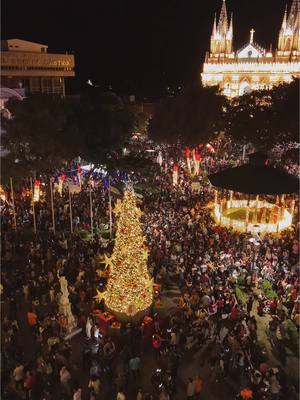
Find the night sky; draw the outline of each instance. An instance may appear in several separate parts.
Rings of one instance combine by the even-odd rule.
[[[74,92],[89,78],[103,88],[110,83],[116,92],[141,94],[145,96],[156,96],[164,86],[171,84],[190,84],[199,80],[199,72],[209,45],[214,13],[220,11],[222,0],[87,0],[83,1],[55,0],[48,1],[28,0],[2,0],[2,39],[16,38],[48,44],[50,52],[74,52],[76,59],[76,71],[77,77],[72,84]],[[245,44],[249,36],[249,31],[253,26],[255,30],[255,41],[263,46],[269,47],[270,43],[277,45],[279,29],[283,16],[285,0],[227,0],[227,10],[234,13],[234,46],[235,50]]]

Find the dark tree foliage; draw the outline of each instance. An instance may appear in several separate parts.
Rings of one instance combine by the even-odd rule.
[[[93,99],[85,99],[80,103],[79,107],[81,115],[78,122],[79,129],[84,138],[85,158],[90,161],[97,163],[104,160],[107,154],[111,151],[122,147],[126,141],[130,138],[133,133],[139,131],[144,131],[147,119],[145,114],[140,111],[137,106],[129,104],[124,104],[121,99],[112,93],[109,93]]]
[[[276,87],[272,90],[267,90],[255,91],[235,99],[231,103],[226,114],[226,132],[231,135],[235,141],[242,143],[252,143],[256,148],[263,149],[267,149],[271,148],[273,144],[290,141],[298,141],[299,137],[299,79],[295,79],[291,84],[286,84]]]
[[[73,105],[59,97],[38,95],[26,98],[22,101],[16,100],[10,100],[7,105],[13,117],[7,120],[3,120],[4,133],[2,136],[2,147],[10,152],[6,159],[16,160],[20,167],[25,170],[36,170],[43,171],[60,165],[64,160],[73,158],[77,155],[82,144],[79,132],[74,120],[74,112]]]
[[[13,117],[9,119],[3,119],[2,124],[4,131],[2,142],[3,149],[8,151],[8,155],[2,161],[2,177],[9,175],[15,176],[19,170],[29,174],[35,171],[51,173],[56,168],[78,156],[90,162],[98,163],[103,162],[107,153],[119,147],[135,132],[145,130],[146,116],[136,106],[124,104],[116,95],[109,93],[95,99],[85,98],[81,101],[73,102],[65,98],[42,95],[36,95],[26,98],[22,101],[12,100],[8,102],[7,107]]]
[[[220,95],[216,87],[203,87],[198,85],[188,90],[182,94],[162,100],[157,109],[150,124],[150,137],[154,140],[160,142],[164,142],[173,144],[179,141],[188,146],[194,146],[203,143],[207,143],[213,134],[220,131],[224,126],[223,117],[224,119],[224,112],[227,102],[224,96]]]

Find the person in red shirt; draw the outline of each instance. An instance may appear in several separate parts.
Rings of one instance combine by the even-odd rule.
[[[162,340],[163,340],[158,334],[154,334],[152,337],[152,345],[155,351],[156,358],[159,358],[160,354],[160,349],[162,344]]]
[[[26,376],[24,381],[24,385],[26,396],[26,400],[30,400],[31,398],[31,392],[34,385],[34,374],[32,372],[28,371],[26,374]]]
[[[218,312],[220,315],[223,311],[225,302],[223,297],[222,299],[221,295],[217,301]]]
[[[277,310],[277,300],[275,297],[270,303],[270,310],[271,314],[275,315]]]
[[[233,307],[230,314],[230,320],[235,321],[238,319],[240,313],[239,309],[237,305],[233,306]]]
[[[198,376],[196,376],[195,380],[194,378],[195,396],[195,400],[201,400],[202,398],[203,384],[203,380],[200,375]]]
[[[33,310],[29,310],[27,314],[27,318],[29,326],[34,327],[37,323],[37,315]]]

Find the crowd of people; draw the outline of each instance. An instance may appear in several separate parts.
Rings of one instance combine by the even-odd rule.
[[[222,393],[230,393],[231,398],[261,400],[293,398],[295,389],[286,374],[285,366],[288,361],[287,346],[291,341],[292,332],[299,330],[299,273],[297,264],[299,255],[298,226],[278,235],[263,235],[253,238],[250,233],[239,233],[216,225],[211,215],[210,205],[215,194],[204,177],[206,173],[235,162],[233,155],[239,151],[231,145],[216,154],[206,154],[202,161],[199,189],[195,190],[190,179],[182,169],[177,186],[173,185],[171,173],[165,173],[165,167],[155,168],[145,176],[136,177],[139,182],[156,190],[146,190],[140,204],[143,211],[142,222],[149,250],[149,270],[157,287],[154,304],[150,315],[153,322],[150,330],[142,323],[124,323],[117,334],[102,331],[96,316],[96,310],[104,311],[104,304],[95,302],[96,289],[104,289],[109,275],[102,261],[104,253],[111,254],[113,247],[113,239],[103,239],[100,232],[101,225],[108,225],[109,215],[108,191],[102,181],[95,179],[93,198],[95,233],[91,240],[82,239],[79,230],[90,230],[90,195],[88,187],[83,181],[81,193],[72,195],[72,213],[74,232],[70,233],[70,222],[68,194],[57,195],[54,200],[56,232],[52,230],[51,206],[48,201],[35,204],[37,235],[33,235],[28,228],[32,226],[31,199],[21,191],[15,193],[17,229],[13,229],[14,220],[9,205],[2,211],[2,261],[1,284],[2,322],[2,399],[26,398],[34,400],[71,399],[154,400],[223,398]],[[65,276],[68,282],[69,298],[76,325],[82,331],[72,338],[66,338],[65,318],[60,312],[59,304],[62,295],[59,280],[60,276]],[[263,335],[258,332],[263,325],[261,321],[266,321],[267,330]]]

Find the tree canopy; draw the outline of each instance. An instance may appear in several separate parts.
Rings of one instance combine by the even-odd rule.
[[[224,108],[227,102],[224,96],[219,93],[217,87],[203,87],[198,85],[189,89],[183,94],[178,95],[174,97],[169,97],[161,101],[150,124],[150,135],[153,140],[174,144],[180,140],[183,144],[191,146],[197,145],[200,143],[207,143],[212,135],[223,128]]]
[[[96,99],[84,98],[77,102],[71,101],[67,98],[63,98],[44,95],[33,95],[21,101],[15,100],[10,100],[7,105],[12,117],[11,119],[3,119],[4,132],[2,136],[2,147],[10,153],[2,161],[3,169],[9,169],[2,176],[13,171],[21,170],[47,172],[59,167],[65,162],[80,156],[90,162],[96,163],[103,162],[105,157],[108,152],[121,146],[130,137],[133,132],[143,130],[146,123],[146,116],[136,106],[124,104],[120,98],[112,94],[100,96]]]
[[[53,168],[61,164],[63,160],[70,159],[78,155],[78,151],[81,146],[81,138],[77,127],[74,120],[74,111],[73,106],[64,99],[58,97],[44,96],[39,96],[26,97],[23,101],[15,100],[10,100],[7,105],[13,117],[3,121],[4,133],[2,137],[2,144],[4,148],[9,151],[7,158],[15,160],[23,169],[42,170]]]
[[[85,158],[95,163],[104,159],[106,154],[112,150],[120,148],[131,136],[133,132],[139,131],[143,130],[146,123],[146,115],[139,110],[137,106],[125,104],[120,100],[114,102],[106,98],[104,103],[102,99],[92,100],[85,100],[79,105],[81,116],[78,121],[79,129],[82,133],[84,137]]]
[[[251,143],[258,148],[264,149],[272,147],[273,144],[290,141],[298,141],[299,131],[299,79],[295,79],[291,84],[284,84],[276,87],[272,90],[265,90],[255,91],[235,99],[230,104],[227,109],[226,118],[226,132],[231,135],[235,141],[242,143]]]

